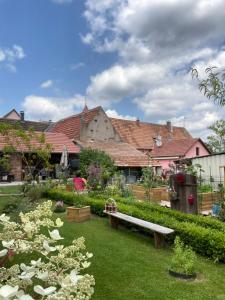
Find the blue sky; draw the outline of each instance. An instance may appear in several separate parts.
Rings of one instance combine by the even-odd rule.
[[[225,3],[221,0],[182,0],[158,0],[156,4],[148,0],[29,0],[0,0],[0,115],[4,115],[11,109],[24,110],[27,118],[38,120],[58,119],[80,111],[86,98],[90,108],[101,104],[110,116],[132,118],[138,117],[142,120],[162,123],[171,120],[176,125],[184,125],[196,136],[204,137],[208,134],[207,127],[216,120],[224,117],[224,110],[219,109],[199,93],[197,86],[188,72],[190,66],[194,63],[201,72],[209,65],[216,65],[220,68],[224,68],[225,60],[224,42],[225,38]]]

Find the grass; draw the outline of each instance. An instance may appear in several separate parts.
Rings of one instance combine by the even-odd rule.
[[[61,217],[65,222],[64,226],[60,229],[60,234],[65,238],[64,243],[68,244],[76,237],[84,236],[86,240],[87,251],[92,252],[95,256],[91,259],[92,265],[86,272],[94,275],[96,281],[95,292],[93,300],[165,300],[208,300],[215,299],[220,300],[225,299],[225,264],[217,264],[199,256],[197,265],[198,277],[196,281],[182,281],[169,276],[167,270],[171,259],[172,253],[171,249],[155,249],[153,243],[153,238],[140,234],[137,232],[121,227],[117,230],[111,228],[107,219],[93,216],[91,220],[83,223],[68,223],[65,219],[65,213],[63,214],[55,214],[56,217]],[[9,199],[13,200],[15,197],[8,196],[4,197],[0,197],[0,212]],[[23,255],[17,258],[18,262],[23,260]],[[9,191],[14,193],[10,187]]]
[[[17,185],[18,186],[1,186],[0,184],[0,194],[16,194],[16,193],[20,194],[21,192],[21,186]]]
[[[172,252],[170,249],[164,249],[158,250],[154,248],[153,241],[150,237],[144,236],[124,228],[117,230],[111,229],[108,223],[108,220],[97,217],[93,217],[91,221],[83,223],[71,223],[65,222],[64,226],[61,230],[61,234],[66,238],[66,242],[70,241],[75,237],[84,236],[86,239],[87,251],[93,252],[92,265],[87,272],[94,275],[96,282],[94,300],[99,300],[108,299],[113,300],[138,299],[147,300],[151,299],[164,300],[176,299],[178,300],[225,299],[225,265],[220,264],[216,264],[203,258],[199,257],[197,266],[199,274],[198,279],[190,282],[178,280],[169,276],[167,270],[171,258]]]

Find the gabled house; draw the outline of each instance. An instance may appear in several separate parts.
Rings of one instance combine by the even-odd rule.
[[[138,150],[132,145],[124,141],[123,140],[114,127],[110,119],[101,107],[97,107],[89,110],[86,106],[81,113],[58,121],[51,128],[51,132],[61,132],[65,134],[81,148],[88,148],[97,149],[106,152],[114,161],[116,166],[124,171],[131,179],[134,176],[140,176],[140,169],[149,165],[148,157],[143,153]]]

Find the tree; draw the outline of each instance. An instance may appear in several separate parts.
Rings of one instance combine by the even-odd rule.
[[[88,178],[89,174],[88,170],[91,165],[93,165],[101,168],[101,175],[103,180],[105,181],[111,177],[115,172],[116,171],[116,167],[114,166],[114,162],[109,155],[102,151],[97,150],[88,148],[89,149],[82,149],[80,153],[80,168],[81,176]]]
[[[224,106],[225,104],[225,70],[220,70],[216,67],[215,66],[211,67],[205,68],[206,78],[202,79],[199,78],[199,73],[197,69],[196,68],[192,68],[192,76],[199,79],[199,88],[202,93],[208,98],[213,100],[217,105]]]
[[[12,125],[1,123],[0,126],[0,133],[3,137],[5,145],[2,151],[3,152],[3,156],[0,163],[2,162],[6,165],[10,160],[10,156],[14,154],[19,154],[21,157],[23,165],[25,165],[30,175],[32,180],[37,173],[37,169],[41,167],[46,168],[51,167],[49,162],[51,155],[52,146],[46,142],[44,133],[36,132],[31,128],[26,131],[18,124],[16,125]]]
[[[212,130],[213,134],[207,137],[207,143],[209,147],[212,151],[214,153],[225,152],[225,120],[219,120],[215,122],[210,126],[209,125],[208,129]]]

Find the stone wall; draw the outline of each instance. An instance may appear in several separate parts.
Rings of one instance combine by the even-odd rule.
[[[10,174],[14,175],[15,182],[16,181],[21,181],[22,169],[22,162],[21,155],[19,154],[13,154],[10,159],[11,169]]]

